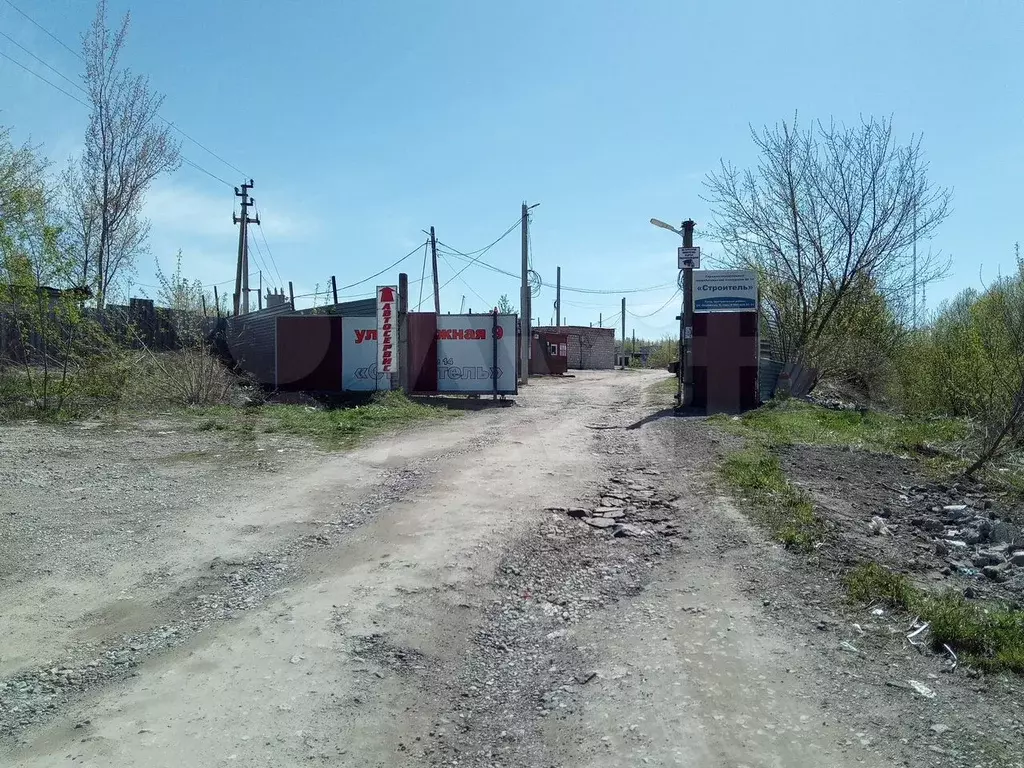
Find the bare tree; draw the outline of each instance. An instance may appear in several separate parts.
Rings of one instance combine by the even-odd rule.
[[[150,89],[147,77],[133,73],[119,63],[131,17],[126,13],[115,31],[107,27],[107,0],[99,0],[95,16],[89,31],[83,35],[83,53],[86,64],[84,79],[91,109],[84,151],[75,168],[65,174],[68,235],[81,263],[83,277],[94,285],[97,306],[102,308],[108,294],[119,278],[132,269],[138,256],[144,252],[149,225],[142,214],[145,193],[155,177],[178,168],[180,145],[170,137],[170,126],[157,117],[164,98]]]
[[[836,344],[834,332],[844,319],[857,314],[862,305],[880,294],[891,310],[901,311],[915,286],[925,285],[944,275],[947,265],[931,252],[918,254],[916,270],[912,253],[915,241],[927,239],[949,213],[950,191],[930,185],[919,136],[902,146],[893,139],[891,121],[871,119],[853,127],[821,123],[803,130],[796,121],[751,133],[761,156],[757,169],[742,171],[725,162],[704,181],[714,215],[713,233],[721,242],[728,265],[756,270],[761,278],[762,303],[767,321],[766,333],[784,359],[820,366]]]

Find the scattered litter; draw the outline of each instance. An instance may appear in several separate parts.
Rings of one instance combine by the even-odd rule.
[[[874,616],[880,616],[884,615],[884,609],[880,608],[875,608],[870,612]]]
[[[929,699],[935,698],[936,694],[931,688],[916,680],[908,680],[907,682],[916,693]]]
[[[906,636],[908,641],[913,645],[916,646],[920,645],[922,643],[916,642],[912,639],[916,637],[929,628],[929,622],[923,622],[920,626],[915,629]]]
[[[855,646],[845,640],[840,643],[840,649],[850,652],[858,654],[861,652]]]
[[[869,524],[869,529],[877,535],[887,536],[891,536],[892,532],[884,520],[878,516],[873,516]]]
[[[955,671],[958,665],[958,657],[948,644],[943,644],[943,647],[950,656],[952,661],[950,671]]]

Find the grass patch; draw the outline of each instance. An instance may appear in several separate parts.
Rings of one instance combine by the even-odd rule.
[[[666,395],[671,396],[676,394],[678,390],[678,379],[674,376],[657,381],[648,387],[648,391],[652,394],[659,395]]]
[[[929,623],[931,644],[937,650],[948,644],[965,663],[990,672],[1010,671],[1024,675],[1024,612],[999,603],[984,603],[969,601],[958,593],[950,592],[940,595],[933,595],[914,586],[906,576],[892,572],[876,563],[865,563],[852,570],[846,577],[847,592],[851,599],[862,604],[881,603],[903,612],[916,614]]]
[[[202,409],[198,414],[197,429],[202,430],[225,430],[244,437],[253,437],[259,433],[280,433],[310,438],[329,448],[340,449],[349,448],[366,439],[421,421],[444,418],[451,414],[445,409],[414,403],[398,391],[376,394],[369,403],[352,407],[318,408],[300,405],[283,405],[271,404],[243,409],[221,406]]]
[[[746,496],[751,504],[753,514],[770,529],[773,534],[788,547],[808,550],[824,535],[820,518],[815,514],[813,504],[808,494],[790,483],[785,476],[777,458],[766,445],[756,444],[728,455],[719,470],[723,479]]]
[[[834,446],[851,446],[886,452],[931,455],[944,452],[945,447],[965,439],[968,425],[952,419],[922,419],[875,412],[842,411],[827,409],[800,401],[790,400],[783,402],[772,402],[737,419],[719,416],[712,417],[711,421],[734,433],[761,438],[777,444],[795,443]]]

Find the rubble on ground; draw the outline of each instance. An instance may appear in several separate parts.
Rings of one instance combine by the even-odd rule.
[[[548,511],[579,519],[582,523],[598,531],[606,532],[614,537],[663,536],[668,537],[677,535],[680,531],[675,515],[677,509],[676,496],[666,494],[661,484],[656,481],[657,470],[632,469],[610,479],[597,493],[598,500],[593,507],[549,507]]]

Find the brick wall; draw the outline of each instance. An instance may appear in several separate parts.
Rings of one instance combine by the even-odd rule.
[[[558,328],[551,326],[542,326],[531,330],[541,332],[563,333],[567,335],[568,370],[587,370],[610,369],[614,367],[615,355],[615,330],[608,328],[594,328],[582,326],[562,326]]]

